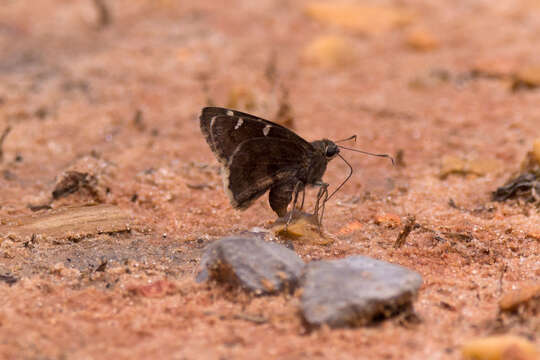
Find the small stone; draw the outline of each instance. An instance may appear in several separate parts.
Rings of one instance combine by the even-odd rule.
[[[401,226],[401,219],[397,214],[389,213],[386,213],[377,215],[375,220],[375,224],[384,226],[388,228],[395,228]]]
[[[57,275],[61,277],[70,278],[76,278],[80,276],[80,272],[78,269],[67,267],[62,263],[57,263],[55,264],[49,268],[50,273],[53,274]]]
[[[536,162],[536,163],[540,165],[540,138],[538,138],[534,141],[533,146],[532,154]]]
[[[247,111],[253,111],[256,107],[256,102],[254,94],[250,86],[238,85],[234,85],[229,91],[227,105],[228,108],[237,109],[244,109]]]
[[[445,178],[449,175],[454,173],[464,173],[466,165],[466,161],[460,158],[453,156],[445,156],[442,160],[440,175],[441,178]]]
[[[186,62],[193,58],[193,57],[195,54],[195,52],[191,49],[187,47],[181,47],[183,48],[179,48],[176,52],[176,58],[181,62]]]
[[[361,4],[349,4],[329,2],[315,2],[307,5],[305,11],[308,16],[316,20],[326,24],[339,26],[362,34],[378,34],[386,32],[398,27],[406,25],[413,21],[413,17],[410,12],[399,7],[389,6],[377,6]]]
[[[136,285],[128,287],[128,291],[133,294],[139,295],[143,297],[154,298],[162,298],[168,295],[171,295],[177,292],[177,288],[175,284],[165,279],[161,279],[163,280],[158,280],[152,283],[139,286]]]
[[[363,224],[359,221],[355,220],[347,224],[340,229],[337,234],[342,236],[345,235],[349,235],[354,233],[362,229],[363,228]]]
[[[442,69],[433,69],[426,73],[420,74],[411,79],[408,85],[411,89],[422,91],[428,90],[434,88],[440,87],[449,83],[453,80],[453,76],[448,70]]]
[[[532,66],[527,66],[520,69],[516,72],[512,86],[512,89],[515,90],[523,88],[535,88],[540,86],[540,65],[530,65]]]
[[[354,54],[352,51],[354,45],[342,37],[330,35],[325,36],[319,36],[306,46],[303,52],[303,59],[306,63],[325,68],[336,68],[348,65],[354,62],[355,58]]]
[[[406,40],[406,44],[411,48],[416,51],[425,52],[430,51],[436,49],[439,45],[437,40],[432,33],[426,30],[422,29],[416,29],[408,33]]]
[[[540,312],[540,282],[535,284],[530,284],[521,288],[512,291],[503,295],[499,302],[499,307],[501,311],[511,312],[517,309],[518,307],[523,306],[527,307],[528,306],[535,308]]]
[[[480,158],[474,159],[465,159],[453,156],[443,156],[441,170],[439,176],[443,179],[452,174],[469,175],[484,176],[500,169],[500,164],[497,160]]]
[[[476,61],[475,62],[471,70],[471,73],[494,79],[508,79],[512,77],[517,65],[515,60],[506,58],[502,58],[499,56],[491,58],[481,58]]]
[[[500,336],[492,336],[473,340],[463,345],[462,350],[463,357],[468,360],[503,360],[507,359],[524,360],[537,360],[540,355],[533,344],[527,340],[521,337],[510,335],[504,335]]]
[[[309,324],[318,326],[324,324],[334,327],[350,326],[367,324],[379,318],[391,316],[402,310],[411,309],[412,301],[422,283],[422,278],[418,273],[401,266],[362,256],[356,256],[340,260],[312,262],[306,266],[305,274],[302,278],[303,290],[301,298],[301,308],[304,318]]]
[[[296,287],[305,264],[295,252],[279,244],[266,242],[258,238],[240,236],[224,238],[213,243],[207,248],[202,258],[199,272],[196,278],[197,282],[202,282],[211,279],[239,286],[258,295],[278,293],[285,290],[292,292]]]
[[[479,158],[477,159],[473,159],[468,161],[466,171],[469,173],[479,176],[483,176],[489,173],[495,172],[500,169],[500,163],[494,159],[489,159]]]

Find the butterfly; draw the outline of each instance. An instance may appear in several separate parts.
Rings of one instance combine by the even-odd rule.
[[[268,191],[270,208],[280,217],[286,216],[289,203],[293,202],[292,211],[296,208],[300,192],[302,196],[300,209],[303,208],[306,186],[319,186],[314,213],[320,224],[323,216],[325,202],[352,176],[352,167],[340,154],[340,147],[333,141],[325,139],[308,142],[290,130],[280,125],[253,115],[230,109],[217,107],[204,107],[199,118],[201,131],[222,167],[223,187],[234,209],[246,209],[257,199]],[[329,162],[337,156],[344,160],[350,168],[350,173],[346,180],[329,196],[328,185],[322,179]],[[373,154],[373,155],[390,157],[384,154]],[[291,211],[287,222],[289,223],[292,215]]]

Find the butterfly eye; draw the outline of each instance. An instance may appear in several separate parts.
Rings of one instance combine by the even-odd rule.
[[[331,158],[338,154],[339,153],[339,149],[336,145],[327,147],[325,155],[327,156],[325,157]]]

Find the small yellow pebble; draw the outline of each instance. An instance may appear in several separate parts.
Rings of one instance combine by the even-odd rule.
[[[432,33],[426,30],[422,29],[417,29],[410,32],[407,36],[406,40],[406,44],[411,48],[417,51],[430,51],[435,49],[439,46],[439,42]]]
[[[500,168],[500,164],[498,160],[485,158],[469,159],[464,159],[456,156],[446,155],[442,159],[441,171],[439,175],[443,179],[452,174],[468,175],[470,174],[478,176],[484,176],[489,173],[495,172]]]
[[[512,335],[503,335],[499,336],[492,336],[473,340],[462,346],[462,354],[465,360],[503,360],[507,359],[520,360],[538,360],[540,355],[540,354],[533,344],[524,338]]]
[[[540,65],[531,65],[533,66],[528,66],[518,70],[516,74],[516,81],[522,82],[522,83],[532,87],[536,87],[540,86]]]
[[[253,110],[256,106],[255,96],[249,87],[241,85],[234,85],[229,91],[227,105],[228,109],[229,108],[239,109],[237,108],[245,109],[246,111]]]
[[[331,25],[336,25],[358,33],[367,34],[378,34],[386,32],[394,28],[408,24],[413,21],[413,17],[410,12],[400,7],[388,6],[379,6],[360,4],[349,4],[330,2],[315,2],[307,5],[305,11],[308,16],[323,23]]]
[[[528,302],[533,301],[534,298],[540,298],[540,282],[537,283],[525,285],[518,289],[511,291],[507,293],[502,296],[499,302],[499,308],[503,311],[513,311],[519,306]]]
[[[538,138],[534,141],[533,146],[533,152],[532,150],[535,159],[538,164],[540,164],[540,138]]]
[[[353,54],[353,44],[341,36],[327,35],[323,36],[319,36],[306,46],[303,53],[303,58],[306,63],[328,68],[344,66],[354,62],[355,58]]]

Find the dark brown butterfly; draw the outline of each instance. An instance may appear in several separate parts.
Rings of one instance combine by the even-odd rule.
[[[200,128],[209,145],[221,164],[224,188],[233,207],[237,209],[244,209],[269,190],[269,203],[274,212],[281,217],[286,216],[288,206],[294,198],[293,209],[297,206],[298,196],[302,192],[301,210],[303,206],[306,185],[320,187],[315,208],[314,215],[318,218],[320,206],[322,208],[320,220],[323,216],[325,202],[329,199],[328,184],[322,181],[328,162],[337,156],[341,157],[339,147],[333,141],[326,139],[308,142],[290,130],[280,125],[249,114],[229,109],[216,107],[204,107],[200,116]],[[346,180],[352,175],[352,169],[348,163],[351,171]]]

